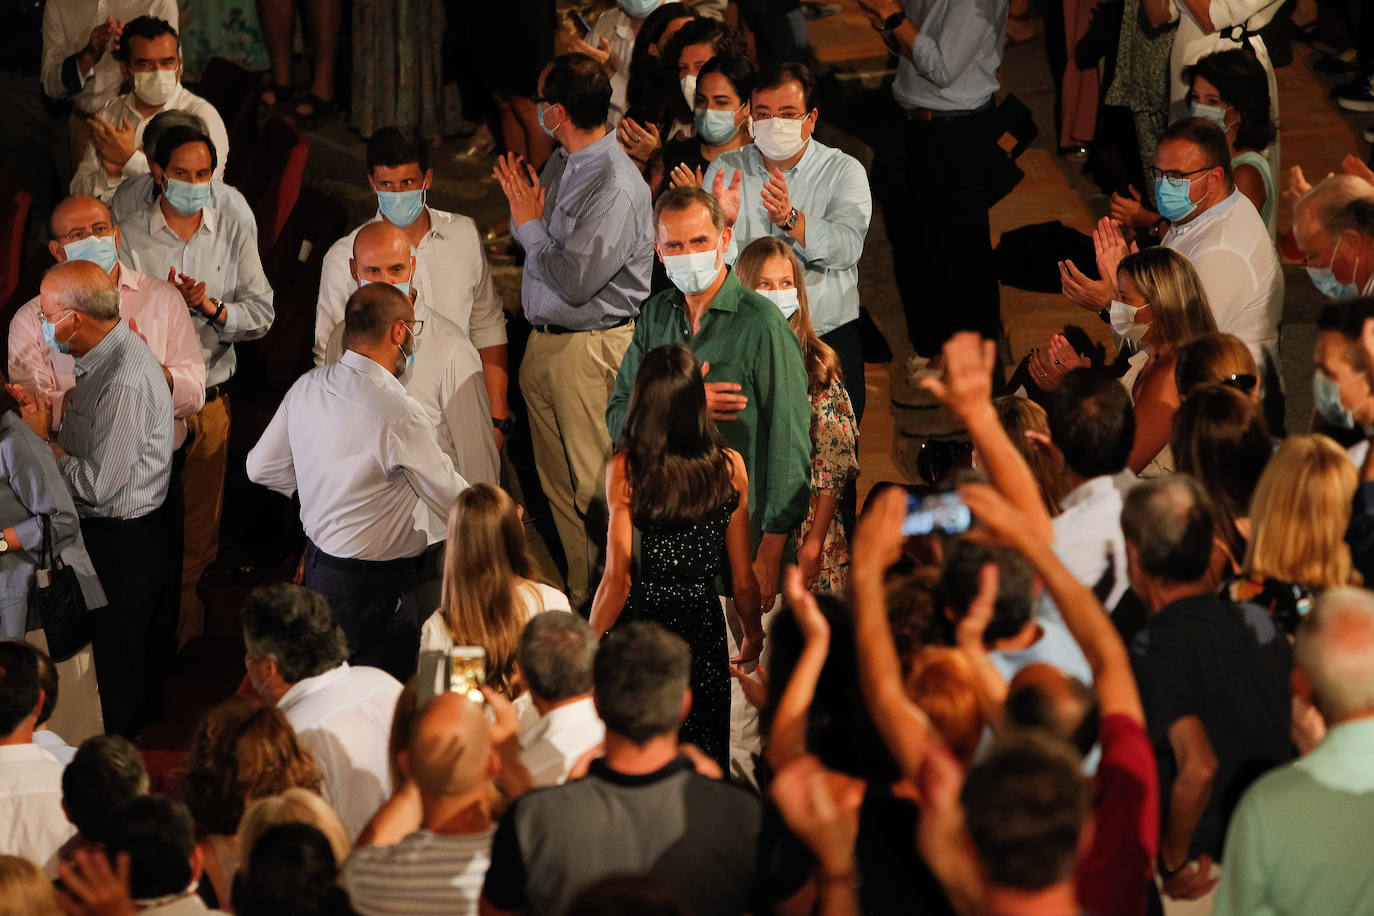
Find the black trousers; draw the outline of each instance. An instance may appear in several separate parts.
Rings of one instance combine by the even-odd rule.
[[[379,667],[404,682],[416,672],[418,660],[419,642],[418,604],[416,598],[418,557],[376,562],[334,557],[323,552],[311,542],[307,542],[303,584],[324,596],[347,639],[350,664]]]
[[[820,337],[822,341],[834,349],[840,361],[844,377],[844,385],[848,394],[857,420],[861,421],[866,401],[866,389],[861,327],[861,322],[857,319],[838,327]]]
[[[992,340],[1001,336],[999,288],[992,255],[986,181],[995,153],[996,115],[992,108],[979,114],[927,121],[907,121],[908,168],[903,182],[895,184],[896,199],[884,201],[887,227],[894,249],[894,271],[907,320],[909,337],[917,353],[928,358],[939,354],[943,343],[958,330],[973,330]]]
[[[172,574],[180,565],[179,537],[181,517],[164,506],[136,519],[87,518],[81,521],[83,540],[108,600],[108,606],[94,613],[92,644],[106,732],[132,738],[147,725],[162,717],[163,684],[175,657],[179,586],[179,577]]]

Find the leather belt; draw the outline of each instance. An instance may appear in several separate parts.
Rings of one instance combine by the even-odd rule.
[[[533,325],[534,330],[543,333],[558,335],[565,334],[603,331],[625,326],[633,319],[626,317],[604,328],[575,329],[554,325]]]
[[[907,120],[927,122],[937,120],[957,119],[981,114],[992,109],[995,104],[990,100],[979,107],[974,109],[935,110],[921,107],[902,109]]]

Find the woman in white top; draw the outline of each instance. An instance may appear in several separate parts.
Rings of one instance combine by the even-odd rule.
[[[515,672],[516,647],[527,620],[546,610],[571,610],[565,594],[533,580],[533,565],[527,549],[521,511],[506,492],[489,484],[478,484],[460,493],[449,515],[440,607],[422,625],[421,650],[448,650],[455,646],[481,646],[486,652],[486,684],[516,702],[517,710],[529,705],[528,697]]]

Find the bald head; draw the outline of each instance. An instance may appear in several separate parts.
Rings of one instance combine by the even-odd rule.
[[[119,316],[119,295],[113,279],[96,264],[81,259],[56,264],[45,273],[40,288],[40,307],[45,315],[65,310],[75,311],[102,322],[117,320]]]
[[[488,724],[481,708],[458,693],[442,693],[428,703],[415,723],[409,747],[409,772],[423,796],[429,799],[460,796],[482,787],[494,771],[493,755]]]
[[[49,250],[55,260],[60,262],[72,259],[83,259],[98,263],[105,271],[113,270],[117,262],[116,248],[120,238],[118,229],[107,206],[96,198],[88,195],[73,195],[60,202],[55,208],[50,219],[52,238],[49,242]]]
[[[397,322],[414,323],[413,303],[395,287],[382,283],[361,287],[350,296],[345,307],[343,346],[349,349],[364,349],[383,344],[391,337]]]
[[[1318,228],[1333,234],[1352,228],[1366,235],[1374,236],[1374,185],[1356,176],[1342,174],[1329,176],[1316,184],[1298,200],[1294,207],[1295,229],[1304,224],[1306,229]]]
[[[1096,741],[1098,720],[1095,699],[1091,691],[1077,679],[1048,664],[1034,664],[1021,669],[1010,682],[1005,707],[1008,724],[1023,727],[1041,728],[1070,743],[1082,754],[1086,755]]]
[[[111,227],[115,224],[108,207],[97,198],[89,195],[77,194],[68,197],[56,205],[50,219],[50,227],[54,238],[63,241],[73,230],[84,228],[89,230],[100,225]]]
[[[405,231],[386,220],[380,220],[364,225],[355,236],[350,267],[354,277],[360,284],[383,283],[398,285],[406,283],[412,279],[414,260]]]
[[[1295,664],[1310,686],[1314,704],[1331,725],[1343,720],[1374,713],[1374,595],[1363,589],[1347,587],[1327,590],[1300,624],[1296,635]]]

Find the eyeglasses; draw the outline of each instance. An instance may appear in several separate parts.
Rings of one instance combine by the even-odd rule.
[[[114,229],[111,225],[101,222],[88,227],[78,227],[63,235],[56,237],[61,244],[67,244],[94,236],[107,236],[113,233]]]
[[[1254,390],[1258,384],[1258,380],[1255,375],[1248,373],[1233,374],[1222,380],[1222,384],[1236,389],[1247,394]]]
[[[1154,180],[1165,178],[1172,180],[1182,180],[1201,173],[1209,171],[1219,166],[1208,166],[1197,169],[1182,172],[1175,170],[1164,170],[1151,166],[1146,169],[1147,174]]]
[[[401,322],[407,327],[413,337],[417,338],[421,335],[424,325],[424,320],[416,320],[412,323]]]

